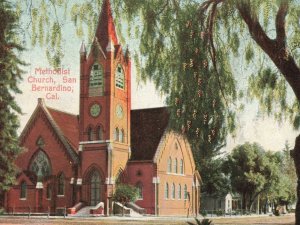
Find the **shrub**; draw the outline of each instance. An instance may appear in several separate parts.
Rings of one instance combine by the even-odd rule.
[[[3,215],[5,211],[4,208],[0,208],[0,215]]]
[[[201,212],[200,212],[203,217],[207,216],[207,211],[205,210],[201,210]]]
[[[122,184],[118,184],[116,188],[115,192],[112,198],[113,201],[119,202],[123,204],[123,206],[127,203],[129,202],[133,202],[136,200],[137,196],[137,188],[134,187],[130,185]],[[124,207],[123,207],[122,213],[124,216]]]
[[[190,225],[213,225],[212,221],[208,219],[203,219],[201,222],[199,219],[195,218],[196,223],[188,222],[186,222]]]
[[[216,213],[217,216],[222,216],[224,214],[223,211],[224,210],[217,210]]]

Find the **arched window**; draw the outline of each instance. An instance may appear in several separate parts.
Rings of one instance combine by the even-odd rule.
[[[115,128],[114,135],[114,139],[115,141],[119,141],[119,129],[117,128]]]
[[[101,126],[98,126],[97,131],[97,139],[99,140],[103,140],[103,130]]]
[[[165,199],[168,199],[169,197],[169,185],[167,182],[165,185]]]
[[[47,199],[51,199],[52,195],[52,189],[51,184],[48,184],[47,186],[46,193],[46,197]]]
[[[180,162],[180,174],[184,174],[184,166],[183,159],[181,159]]]
[[[181,199],[182,195],[181,190],[181,185],[179,183],[178,188],[178,199]]]
[[[90,75],[89,86],[89,96],[103,96],[104,94],[104,73],[103,69],[101,65],[97,63],[95,63],[92,67]]]
[[[143,186],[141,182],[138,182],[136,185],[137,191],[138,191],[137,195],[137,199],[142,200],[143,198]]]
[[[122,128],[119,133],[119,142],[122,142],[123,144],[124,140],[124,131]]]
[[[176,197],[175,185],[173,182],[172,187],[172,199],[175,199]]]
[[[89,127],[87,132],[88,134],[88,141],[92,141],[93,139],[93,129],[90,127]]]
[[[176,173],[177,175],[178,171],[178,162],[177,157],[174,161],[174,173]]]
[[[171,173],[172,171],[172,160],[170,156],[168,160],[168,165],[167,172]]]
[[[58,195],[64,195],[65,183],[65,178],[63,173],[61,173],[58,177],[58,183],[57,181],[58,187]]]
[[[51,168],[49,160],[47,156],[44,152],[40,150],[35,156],[35,158],[33,159],[29,168],[29,170],[33,172],[37,175],[39,181],[40,180],[43,178],[43,177],[51,175]]]
[[[115,86],[118,88],[124,89],[124,72],[121,65],[119,64],[116,69],[115,78]]]
[[[91,204],[93,206],[97,205],[100,201],[101,197],[101,181],[99,172],[96,170],[94,170],[91,175],[90,180]]]
[[[21,184],[20,197],[20,199],[26,199],[27,193],[27,185],[25,181],[24,180]]]
[[[187,199],[188,197],[187,185],[185,183],[184,190],[184,199]]]

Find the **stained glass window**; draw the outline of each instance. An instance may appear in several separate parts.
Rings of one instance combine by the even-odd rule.
[[[34,172],[37,176],[40,179],[51,174],[51,169],[49,160],[45,153],[43,151],[39,151],[36,155],[34,159],[31,164],[30,169],[30,171]]]

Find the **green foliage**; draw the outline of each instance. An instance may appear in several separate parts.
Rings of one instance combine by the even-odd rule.
[[[113,201],[121,202],[123,205],[128,202],[133,202],[135,201],[137,197],[137,193],[138,193],[136,188],[130,185],[122,184],[118,184],[115,191],[112,200],[113,198]]]
[[[204,208],[204,210],[202,209],[200,213],[203,217],[206,217],[207,216],[207,212]]]
[[[227,173],[230,175],[233,191],[240,193],[243,198],[243,209],[249,209],[254,200],[258,194],[266,190],[271,184],[271,182],[274,182],[274,176],[276,176],[276,170],[274,170],[274,165],[270,161],[262,147],[255,143],[254,144],[246,143],[245,144],[238,146],[232,150],[232,153],[228,157],[228,159],[224,167]]]
[[[216,215],[219,216],[221,216],[225,214],[223,210],[220,209],[216,211]]]
[[[21,66],[25,65],[19,58],[18,53],[24,50],[16,41],[16,37],[19,31],[17,14],[15,12],[10,3],[4,0],[0,0],[0,15],[1,19],[0,26],[0,72],[1,76],[0,85],[0,195],[14,184],[17,171],[14,162],[21,149],[18,145],[18,141],[17,128],[19,127],[18,114],[22,112],[15,102],[14,95],[20,93],[17,85],[20,80],[23,73]]]
[[[225,195],[229,192],[231,191],[231,184],[228,176],[225,175],[222,171],[223,171],[223,167],[224,161],[222,158],[211,158],[207,156],[200,156],[196,153],[202,152],[203,151],[199,151],[194,153],[197,159],[196,163],[199,163],[198,168],[200,168],[201,173],[201,177],[203,181],[203,183],[201,187],[201,191],[211,195]]]
[[[277,205],[279,204],[284,205],[293,204],[296,200],[296,196],[297,176],[295,170],[295,166],[292,158],[290,155],[290,148],[288,143],[286,143],[285,147],[282,152],[278,152],[271,155],[270,154],[270,158],[276,163],[277,167],[277,171],[276,171],[278,178],[269,189],[266,193],[264,197],[273,202]]]
[[[201,222],[199,219],[195,218],[196,223],[188,222],[187,223],[187,224],[192,225],[213,225],[212,221],[208,219],[203,219]]]
[[[266,152],[257,144],[246,143],[235,148],[229,156],[227,161],[224,167],[226,171],[230,176],[233,190],[240,194],[243,198],[244,205],[244,209],[249,209],[254,200],[255,200],[259,194],[262,202],[272,202],[276,205],[281,204],[287,205],[295,202],[296,196],[296,176],[293,161],[289,154],[289,150],[286,150],[282,152]],[[285,149],[289,149],[287,144]]]

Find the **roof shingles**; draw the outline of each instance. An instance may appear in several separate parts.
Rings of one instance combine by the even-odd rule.
[[[158,146],[161,139],[168,125],[169,119],[169,115],[168,111],[166,107],[160,108],[145,109],[135,110],[131,110],[131,148],[132,152],[131,159],[132,161],[143,160],[153,160]]]
[[[64,112],[48,107],[47,108],[48,110],[55,122],[61,130],[64,136],[75,151],[76,150],[78,149],[79,139],[79,125],[78,116],[74,115]]]

